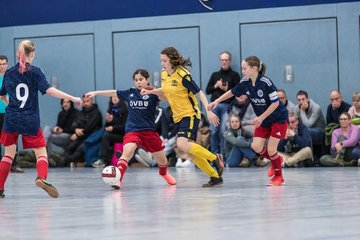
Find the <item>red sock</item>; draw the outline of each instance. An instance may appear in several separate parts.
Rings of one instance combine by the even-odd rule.
[[[119,159],[117,163],[117,166],[120,171],[121,174],[120,181],[122,181],[124,175],[127,169],[128,165],[127,161],[123,159]]]
[[[277,153],[276,153],[272,156],[270,156],[271,164],[273,168],[275,171],[275,176],[282,176],[281,160],[281,156]]]
[[[3,190],[4,190],[4,188],[5,182],[7,178],[10,171],[13,159],[11,157],[7,156],[4,155],[0,163],[0,189]]]
[[[39,156],[37,160],[36,166],[38,174],[38,177],[43,179],[45,180],[47,179],[48,169],[48,162],[47,157],[43,156]]]
[[[270,159],[270,157],[267,151],[267,148],[264,144],[264,146],[260,153],[259,152],[260,156],[261,156],[265,158]]]
[[[168,166],[168,164],[164,165],[159,165],[158,163],[159,173],[162,177],[163,176],[166,175]]]

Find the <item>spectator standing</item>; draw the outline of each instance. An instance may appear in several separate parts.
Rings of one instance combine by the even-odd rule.
[[[227,91],[232,88],[240,81],[240,77],[238,73],[231,68],[231,64],[232,56],[230,52],[226,51],[220,53],[220,64],[221,68],[219,71],[212,73],[206,88],[206,94],[211,95],[210,100],[214,101],[222,95]],[[219,152],[224,155],[224,141],[223,137],[228,121],[228,117],[229,105],[233,98],[230,98],[219,104],[217,108],[213,110],[220,120],[220,125],[218,126],[210,125],[211,137],[210,143],[212,152]]]

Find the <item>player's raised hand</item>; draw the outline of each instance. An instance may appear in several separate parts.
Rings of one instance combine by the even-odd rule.
[[[140,93],[141,95],[145,95],[152,94],[153,92],[152,90],[156,89],[155,87],[151,85],[146,85],[148,86],[143,87]]]
[[[207,115],[209,122],[213,124],[213,125],[217,127],[218,125],[219,127],[220,121],[220,120],[216,114],[211,111],[207,111]]]
[[[79,97],[75,97],[73,100],[73,101],[75,104],[75,106],[80,107],[82,104],[82,99]]]
[[[207,111],[211,111],[213,109],[217,107],[218,103],[215,101],[210,103],[209,103],[207,107]]]
[[[95,91],[92,91],[85,93],[85,97],[90,98],[92,98],[96,96],[96,95]]]

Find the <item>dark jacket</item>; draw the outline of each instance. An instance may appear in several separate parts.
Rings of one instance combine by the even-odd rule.
[[[298,151],[303,148],[308,147],[312,148],[312,142],[309,130],[308,129],[304,124],[303,125],[299,119],[299,123],[297,131],[293,138],[289,139],[281,139],[278,145],[278,151],[282,152],[293,153]]]
[[[73,128],[72,130],[72,125],[76,117],[79,112],[80,111],[74,108],[72,106],[69,110],[65,111],[64,109],[60,112],[59,113],[57,118],[57,122],[56,126],[61,127],[63,130],[63,132],[71,134],[74,133]]]
[[[236,84],[240,82],[240,77],[238,73],[229,68],[228,70],[224,70],[222,69],[219,71],[212,73],[212,74],[209,80],[206,90],[206,94],[210,95],[211,93],[211,101],[215,100],[225,93],[226,92],[219,88],[214,88],[215,83],[220,79],[228,83],[228,90],[229,90],[235,86]],[[229,103],[232,101],[234,97],[232,97],[222,102]]]
[[[338,123],[339,125],[339,118],[341,114],[341,113],[345,112],[349,112],[348,111],[351,106],[350,104],[343,101],[342,102],[339,108],[337,109],[333,109],[331,104],[329,104],[327,108],[326,121],[327,124],[334,123]]]
[[[75,132],[75,129],[78,128],[84,129],[84,135],[80,137],[84,139],[86,138],[92,133],[102,128],[102,114],[99,110],[97,104],[93,104],[93,106],[89,109],[85,109],[84,106],[77,116],[72,126],[72,131]]]

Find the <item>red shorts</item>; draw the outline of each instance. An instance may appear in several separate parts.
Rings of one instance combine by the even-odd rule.
[[[22,135],[22,138],[23,148],[35,148],[46,147],[46,142],[41,129],[40,128],[36,136],[24,135]],[[3,131],[1,133],[1,142],[5,147],[8,146],[12,145],[17,144],[19,134],[17,133],[11,133]]]
[[[154,152],[158,152],[164,149],[164,145],[159,135],[156,131],[146,130],[143,131],[133,132],[126,133],[123,141],[125,146],[126,143],[136,143],[138,147],[142,147],[145,151],[152,153]]]
[[[258,137],[268,139],[270,136],[279,139],[283,139],[285,138],[288,124],[286,120],[286,122],[282,124],[278,123],[275,123],[268,127],[263,127],[261,126],[257,128],[255,128],[254,137]]]

